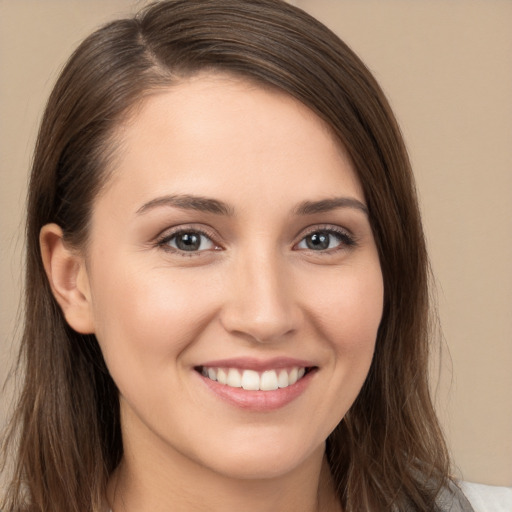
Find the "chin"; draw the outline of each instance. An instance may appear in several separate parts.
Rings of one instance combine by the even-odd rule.
[[[255,480],[279,478],[298,470],[302,466],[321,462],[325,449],[325,442],[306,451],[303,443],[291,443],[287,440],[270,439],[265,442],[242,443],[236,442],[224,449],[219,447],[218,453],[209,452],[207,457],[201,458],[200,464],[211,469],[216,473],[232,479],[249,480]]]

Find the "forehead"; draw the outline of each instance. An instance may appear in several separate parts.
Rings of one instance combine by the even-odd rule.
[[[145,195],[148,201],[157,192],[189,193],[191,187],[195,193],[224,196],[234,182],[265,194],[284,186],[290,194],[298,186],[302,193],[309,190],[310,195],[325,195],[331,186],[339,186],[348,190],[360,199],[364,199],[360,185],[348,155],[327,124],[303,104],[281,91],[235,76],[218,73],[202,73],[181,80],[176,84],[160,90],[143,100],[116,132],[118,153],[111,169],[111,179],[106,189],[136,184],[139,195]]]

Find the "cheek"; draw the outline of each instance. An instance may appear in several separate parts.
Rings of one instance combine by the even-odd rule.
[[[382,315],[383,305],[383,284],[380,266],[372,260],[372,264],[358,267],[349,265],[333,269],[331,273],[318,272],[314,279],[303,280],[304,295],[310,297],[306,306],[313,330],[312,335],[319,341],[317,346],[326,354],[326,365],[323,369],[324,379],[328,384],[324,390],[324,397],[314,405],[312,415],[325,420],[319,425],[318,435],[327,437],[346,414],[356,399],[367,376],[373,357],[376,338]]]
[[[317,327],[339,356],[344,360],[358,357],[373,351],[379,325],[381,320],[383,307],[383,283],[379,264],[373,264],[355,268],[348,268],[338,269],[336,275],[326,276],[321,280],[317,282],[317,286],[311,287],[308,294],[311,298],[312,318],[316,320]]]
[[[93,299],[94,315],[97,337],[108,366],[113,376],[144,374],[177,363],[181,352],[199,335],[216,311],[215,296],[208,286],[203,288],[200,293],[195,285],[202,282],[200,276],[192,281],[165,268],[144,270],[140,265],[136,271],[130,271],[131,265],[123,264],[111,266],[110,271],[96,274]]]

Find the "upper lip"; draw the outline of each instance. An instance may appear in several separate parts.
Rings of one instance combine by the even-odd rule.
[[[277,357],[269,359],[261,359],[253,357],[236,357],[205,362],[197,366],[201,367],[214,368],[233,368],[253,370],[262,372],[267,370],[284,368],[299,367],[309,368],[317,366],[312,361],[287,357]]]

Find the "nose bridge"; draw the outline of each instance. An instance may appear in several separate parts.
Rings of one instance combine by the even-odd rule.
[[[241,250],[232,268],[233,273],[230,279],[230,290],[223,309],[222,318],[224,326],[228,331],[246,335],[259,342],[265,342],[274,341],[296,329],[299,316],[291,282],[290,270],[285,263],[284,258],[275,247],[269,247],[263,244],[256,248]]]

